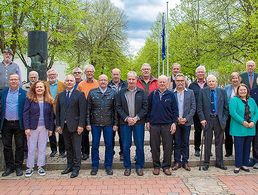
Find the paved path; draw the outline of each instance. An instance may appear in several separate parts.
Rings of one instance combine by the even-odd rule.
[[[63,194],[108,194],[112,195],[119,194],[147,194],[151,195],[162,194],[172,195],[195,194],[237,194],[253,195],[258,194],[258,170],[251,169],[250,173],[241,172],[237,175],[233,173],[234,167],[227,167],[230,169],[226,171],[211,167],[208,172],[200,171],[195,167],[190,172],[180,169],[174,172],[172,176],[166,176],[162,173],[158,176],[154,176],[151,169],[145,169],[144,176],[142,177],[137,176],[133,169],[131,176],[127,177],[123,176],[123,170],[115,168],[113,176],[107,176],[103,170],[100,169],[97,176],[90,176],[90,170],[81,170],[79,177],[71,180],[68,175],[61,175],[60,170],[56,171],[48,171],[46,176],[40,176],[35,172],[31,178],[17,177],[13,174],[5,178],[1,177],[0,180],[0,195],[5,194],[9,195],[18,194]]]

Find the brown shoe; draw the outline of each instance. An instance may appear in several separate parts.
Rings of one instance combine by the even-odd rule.
[[[125,169],[124,174],[126,176],[130,176],[131,172],[131,169]]]
[[[175,163],[175,164],[172,168],[172,170],[177,170],[182,167],[181,166],[179,163]]]
[[[153,175],[159,175],[160,173],[160,168],[154,168],[153,171]]]
[[[165,168],[167,169],[163,169],[164,174],[168,176],[172,175],[172,174],[169,168]]]
[[[184,164],[183,163],[183,168],[187,171],[191,171],[191,169],[188,164],[188,163]]]

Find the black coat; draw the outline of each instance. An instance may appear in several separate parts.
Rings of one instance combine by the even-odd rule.
[[[148,109],[148,105],[147,96],[142,89],[138,88],[135,90],[137,90],[135,96],[135,115],[136,115],[141,119],[137,121],[136,125],[139,124],[144,124],[145,122]],[[118,113],[120,117],[120,124],[127,124],[127,122],[125,122],[125,120],[129,115],[129,113],[127,101],[125,95],[127,88],[125,88],[120,90],[116,97],[116,108]]]
[[[95,88],[90,91],[88,96],[87,99],[88,100],[87,115],[86,120],[87,118],[87,125],[105,126],[112,125],[117,125],[118,121],[117,120],[117,114],[115,106],[115,97],[116,93],[113,89],[109,88],[108,87],[104,94],[103,95],[99,88]]]
[[[76,132],[78,126],[83,127],[85,127],[86,115],[86,106],[87,104],[86,99],[83,93],[78,91],[79,90],[73,90],[72,94],[70,96],[69,102],[67,105],[66,98],[66,91],[61,92],[58,96],[57,104],[56,109],[56,126],[60,126],[63,130],[64,126],[65,122],[66,122],[69,132]]]

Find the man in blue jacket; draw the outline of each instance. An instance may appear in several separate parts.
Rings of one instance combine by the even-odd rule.
[[[158,89],[153,91],[148,98],[148,110],[147,127],[150,131],[150,142],[154,169],[153,172],[154,175],[159,175],[160,171],[160,168],[162,168],[165,175],[171,175],[170,166],[171,168],[172,146],[172,141],[173,143],[172,135],[176,130],[176,124],[178,117],[178,109],[176,100],[173,92],[168,90],[168,79],[165,75],[161,75],[158,79]],[[162,165],[160,159],[160,145],[162,139],[163,150],[164,152]]]
[[[0,130],[2,133],[2,140],[4,148],[4,157],[6,165],[6,169],[2,175],[4,177],[9,175],[16,170],[16,176],[22,176],[23,174],[22,170],[22,166],[24,158],[24,139],[25,139],[23,123],[23,110],[26,97],[26,91],[19,87],[19,75],[16,73],[14,73],[9,75],[9,86],[3,89],[0,96],[1,100],[0,109]],[[12,147],[12,143],[13,135],[15,140],[15,159],[14,159]]]

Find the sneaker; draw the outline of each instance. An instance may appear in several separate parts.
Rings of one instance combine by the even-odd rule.
[[[27,169],[25,172],[25,177],[31,177],[33,174],[33,169]]]
[[[41,167],[38,167],[38,174],[42,176],[46,175],[46,174],[45,170]]]
[[[255,169],[258,169],[258,163],[254,163],[256,164],[252,167]]]

